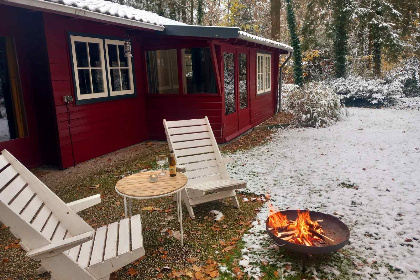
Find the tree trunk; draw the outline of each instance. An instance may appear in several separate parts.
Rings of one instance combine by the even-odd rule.
[[[379,78],[381,75],[381,43],[377,38],[373,43],[373,57],[374,69],[374,73],[375,77]]]
[[[182,7],[181,10],[181,15],[182,21],[183,23],[187,23],[187,17],[186,4],[186,0],[181,0]]]
[[[281,4],[281,0],[270,0],[271,8],[270,6],[271,26],[271,38],[274,40],[280,40],[280,20]]]
[[[191,8],[190,15],[191,19],[190,17],[190,24],[194,24],[194,0],[190,0],[190,4]]]

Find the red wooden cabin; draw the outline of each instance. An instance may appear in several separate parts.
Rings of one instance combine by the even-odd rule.
[[[152,13],[101,0],[68,0],[57,2],[38,0],[8,0],[0,2],[0,149],[7,149],[28,166],[51,164],[65,168],[90,159],[150,139],[165,140],[162,119],[173,120],[208,117],[218,142],[222,143],[230,140],[272,116],[276,112],[278,92],[279,56],[293,52],[289,46],[242,32],[237,28],[197,26],[188,25],[164,18]],[[126,45],[131,45],[132,57],[128,56]]]

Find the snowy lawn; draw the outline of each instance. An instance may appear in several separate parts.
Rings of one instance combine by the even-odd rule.
[[[237,163],[229,168],[233,178],[248,181],[248,191],[259,194],[271,192],[272,202],[278,209],[309,209],[336,215],[349,226],[351,232],[350,245],[345,246],[340,252],[322,257],[315,257],[310,260],[308,270],[305,276],[324,279],[351,278],[367,278],[418,279],[420,275],[420,113],[416,110],[372,109],[350,108],[350,116],[328,128],[279,130],[268,144],[243,152],[232,154]],[[275,246],[265,232],[265,221],[269,210],[265,206],[257,217],[253,228],[244,236],[245,248],[242,252],[242,269],[253,276],[273,274],[292,278],[300,275],[301,263],[298,256]]]

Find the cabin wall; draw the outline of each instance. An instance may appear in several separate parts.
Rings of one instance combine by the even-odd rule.
[[[44,34],[42,13],[16,7],[0,5],[0,36],[5,36],[14,40],[19,72],[20,82],[28,130],[28,135],[25,137],[4,142],[0,142],[0,150],[6,149],[27,166],[32,167],[43,164],[58,164],[58,151],[57,140],[55,130],[55,121],[50,89],[48,60],[45,45],[45,38]]]
[[[133,69],[137,95],[128,98],[81,105],[69,104],[71,131],[71,140],[68,125],[68,118],[67,109],[63,100],[63,95],[75,95],[70,58],[69,39],[69,33],[81,33],[95,37],[111,37],[124,39],[126,35],[126,29],[118,26],[99,23],[52,14],[44,13],[45,33],[49,58],[49,65],[51,72],[51,82],[56,114],[58,135],[60,149],[61,167],[65,168],[73,165],[72,145],[76,164],[143,141],[147,138],[145,109],[143,71],[143,59],[141,47],[141,35],[132,37]]]

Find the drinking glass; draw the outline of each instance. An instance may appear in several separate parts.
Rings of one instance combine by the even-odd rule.
[[[156,161],[158,165],[159,165],[161,169],[161,173],[158,175],[164,176],[165,174],[164,169],[164,165],[168,163],[168,159],[166,155],[157,155],[156,157]]]

